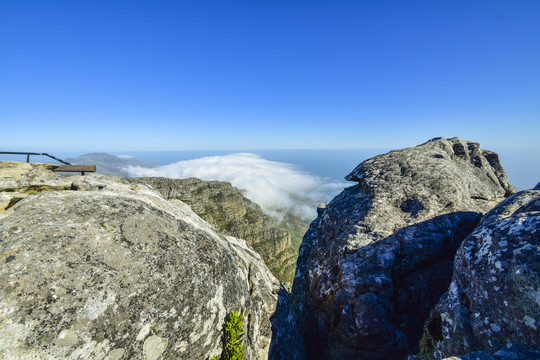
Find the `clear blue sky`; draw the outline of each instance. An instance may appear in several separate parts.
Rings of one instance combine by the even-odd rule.
[[[239,1],[217,0],[161,1],[46,1],[0,0],[0,150],[80,151],[218,149],[394,148],[416,145],[436,136],[459,136],[480,142],[484,148],[528,148],[540,152],[540,0],[340,1],[295,0]]]

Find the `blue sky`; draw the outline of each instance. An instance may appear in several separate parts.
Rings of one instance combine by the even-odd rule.
[[[538,156],[540,147],[540,1],[454,1],[340,1],[295,0],[257,1],[197,0],[185,1],[45,1],[1,0],[0,5],[0,150],[57,151],[105,151],[138,150],[377,148],[397,148],[415,145],[437,136],[458,136],[480,142],[484,148],[532,149]]]

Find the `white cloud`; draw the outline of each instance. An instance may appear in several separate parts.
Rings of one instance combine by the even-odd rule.
[[[125,169],[130,176],[158,176],[170,178],[185,178],[194,177],[204,180],[214,180],[230,182],[234,186],[244,191],[245,196],[254,202],[260,205],[265,213],[280,218],[286,213],[290,212],[304,220],[311,221],[316,217],[316,208],[319,202],[327,202],[347,185],[346,183],[335,183],[302,171],[292,164],[266,160],[256,154],[242,153],[223,156],[207,157],[179,162],[155,168],[144,168],[132,166]]]

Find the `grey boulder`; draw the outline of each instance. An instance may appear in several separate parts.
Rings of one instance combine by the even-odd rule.
[[[425,320],[451,281],[454,254],[461,242],[475,227],[483,213],[514,192],[495,153],[480,148],[479,144],[458,138],[447,139],[437,138],[419,146],[390,152],[364,161],[345,178],[358,184],[346,189],[328,204],[318,209],[319,215],[306,234],[300,249],[292,295],[306,347],[306,356],[311,359],[404,359],[407,353],[416,353]]]
[[[295,326],[287,301],[280,301],[281,315],[275,312],[280,294],[279,283],[268,270],[261,258],[244,240],[222,235],[192,212],[188,206],[177,200],[167,201],[158,193],[144,185],[133,185],[122,179],[96,175],[60,177],[40,165],[9,163],[0,163],[0,187],[11,194],[23,194],[0,217],[0,359],[207,359],[220,354],[225,317],[233,309],[244,315],[245,347],[244,354],[247,359],[279,358],[277,351],[286,351],[295,356],[288,339],[289,333],[278,336],[278,330]],[[277,356],[269,354],[271,342]],[[27,190],[29,185],[36,191],[30,195]]]
[[[517,346],[525,349],[540,350],[540,188],[517,193],[504,201],[487,213],[473,233],[464,240],[456,256],[454,273],[451,285],[427,321],[424,339],[424,352],[435,358],[478,351],[482,351],[492,354],[501,349]]]

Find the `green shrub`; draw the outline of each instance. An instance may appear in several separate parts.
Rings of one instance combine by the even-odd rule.
[[[234,310],[226,317],[224,340],[224,348],[221,357],[213,356],[211,360],[243,360],[243,351],[244,347],[242,343],[244,333],[243,330],[243,316],[239,314],[240,313]]]
[[[244,346],[242,346],[243,334],[244,336],[243,327],[243,316],[238,313],[239,312],[233,310],[228,316],[226,321],[225,332],[225,353],[222,360],[243,360],[242,352],[243,353]]]

